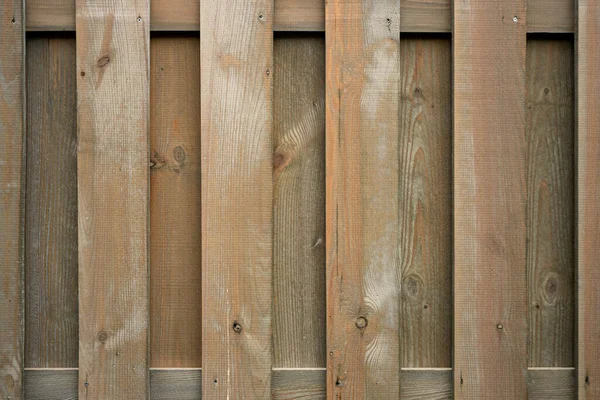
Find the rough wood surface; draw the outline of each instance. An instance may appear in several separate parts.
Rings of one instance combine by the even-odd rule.
[[[274,173],[274,227],[273,278],[274,290],[273,315],[274,367],[325,367],[326,357],[325,296],[326,292],[325,271],[325,111],[324,107],[325,87],[325,50],[324,41],[320,36],[277,37],[274,48],[275,71],[274,80]]]
[[[545,370],[528,370],[528,400],[572,400],[577,398],[576,381],[575,371],[571,369],[560,369],[552,370],[549,369]]]
[[[79,294],[79,369],[79,396],[85,399],[114,398],[148,398],[148,319],[149,313],[148,268],[149,130],[149,0],[122,2],[77,0],[77,47],[78,125]]]
[[[526,0],[511,0],[502,2],[469,0],[454,3],[454,14],[454,232],[454,394],[456,399],[478,399],[493,398],[502,392],[505,398],[518,399],[526,397],[527,340],[526,207],[526,155],[527,149],[525,125]]]
[[[77,277],[78,273],[77,228],[77,197],[76,58],[74,37],[55,37],[51,38],[33,37],[27,42],[27,116],[27,185],[26,208],[26,276],[25,367],[78,367],[78,320]]]
[[[199,369],[150,369],[150,400],[197,400],[202,398],[202,371]]]
[[[528,161],[527,170],[528,202],[527,221],[528,244],[527,259],[529,315],[529,367],[573,367],[575,312],[574,302],[574,170],[573,49],[572,40],[530,39],[527,45],[527,121]]]
[[[0,398],[13,400],[22,398],[24,355],[24,284],[23,280],[24,258],[24,202],[25,198],[24,161],[25,59],[25,31],[24,0],[5,0],[0,3],[0,261]]]
[[[324,369],[303,369],[295,370],[292,369],[288,370],[273,370],[272,395],[272,400],[292,400],[296,399],[309,400],[317,400],[326,398],[326,374]]]
[[[151,42],[150,155],[151,159],[150,232],[150,262],[151,367],[201,367],[201,242],[200,121],[199,109],[200,105],[200,50],[198,37],[155,37]]]
[[[372,2],[368,0],[332,0],[327,3],[326,38],[326,147],[326,206],[327,300],[327,390],[329,398],[398,398],[400,388],[400,306],[399,302],[400,280],[398,253],[398,166],[400,49],[399,42],[400,5],[398,0]]]
[[[452,0],[402,0],[401,5],[401,32],[450,32],[452,25]],[[275,0],[275,19],[272,28],[277,31],[325,31],[325,0]],[[151,29],[161,31],[199,31],[199,8],[200,0],[152,0]],[[27,31],[75,30],[75,8],[73,0],[27,0]],[[528,0],[528,32],[573,32],[573,17],[574,0]]]
[[[402,275],[402,290],[401,345],[402,367],[451,367],[452,307],[452,192],[451,158],[452,154],[451,47],[450,39],[406,37],[401,40],[400,118],[401,122],[399,158],[399,201],[400,241],[399,250]]]
[[[272,354],[272,309],[273,189],[272,99],[273,81],[273,0],[225,0],[216,8],[211,0],[201,2],[201,86],[202,220],[202,333],[203,397],[208,399],[235,398],[265,399],[270,398]]]
[[[600,2],[589,0],[578,0],[578,24],[576,38],[576,73],[577,79],[576,88],[577,160],[578,164],[577,177],[577,247],[578,325],[577,356],[578,379],[577,383],[579,399],[600,399],[600,320],[598,316],[600,309],[600,122],[600,69]]]
[[[402,375],[401,400],[452,400],[452,370],[403,370]]]

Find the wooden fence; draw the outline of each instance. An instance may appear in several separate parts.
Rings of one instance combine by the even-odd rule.
[[[398,399],[600,399],[600,2],[587,0],[437,0],[182,0],[0,0],[0,399]]]

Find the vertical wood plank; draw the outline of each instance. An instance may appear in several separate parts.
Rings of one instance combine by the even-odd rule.
[[[25,255],[26,259],[25,366],[29,368],[53,368],[78,367],[78,298],[77,276],[78,271],[77,230],[77,184],[76,45],[74,37],[34,37],[27,40],[27,149],[26,236]]]
[[[212,0],[201,0],[201,88],[202,221],[202,329],[203,399],[240,398],[266,399],[270,397],[272,356],[271,319],[272,300],[273,196],[272,184],[273,162],[272,151],[273,0],[223,0],[217,7]]]
[[[0,237],[0,398],[22,399],[24,350],[23,295],[24,286],[23,282],[24,206],[24,176],[23,171],[24,157],[25,41],[24,0],[4,0],[0,4]]]
[[[400,240],[399,251],[402,276],[402,307],[401,328],[402,367],[451,367],[452,325],[452,193],[451,160],[452,154],[451,45],[450,40],[443,38],[425,38],[405,35],[401,41],[400,122],[399,166],[400,176],[399,180]]]
[[[600,321],[598,314],[600,307],[600,149],[600,99],[598,95],[600,89],[600,3],[592,0],[578,0],[576,32],[576,61],[577,159],[577,221],[578,227],[577,237],[578,323],[578,336],[577,383],[579,399],[600,399]]]
[[[526,398],[527,338],[526,233],[526,159],[525,110],[526,0],[492,1],[469,1],[454,2],[454,237],[455,244],[454,297],[454,394],[457,399],[495,398],[501,392],[505,398],[518,399]]]
[[[573,49],[572,40],[564,39],[530,38],[527,45],[527,139],[528,143],[527,160],[527,236],[528,311],[529,321],[529,367],[573,367],[575,313],[574,300],[574,166],[573,95],[574,91],[573,72]]]
[[[201,367],[201,264],[200,253],[201,244],[200,139],[200,59],[199,37],[156,37],[151,40],[151,84],[150,119],[151,161],[150,230],[151,292],[150,301],[151,367]]]
[[[274,54],[275,64],[274,87],[274,243],[274,264],[273,277],[274,291],[273,316],[274,367],[300,368],[325,367],[326,360],[325,293],[326,288],[325,273],[325,111],[324,107],[325,87],[325,44],[321,35],[285,36],[275,39]]]
[[[367,0],[333,0],[326,3],[326,207],[327,299],[327,398],[398,398],[400,389],[399,318],[398,206],[399,68],[400,5],[398,0],[373,1]]]
[[[77,0],[77,20],[78,155],[79,319],[79,397],[83,399],[114,398],[148,398],[148,216],[149,146],[148,133],[149,105],[149,0],[123,2]]]

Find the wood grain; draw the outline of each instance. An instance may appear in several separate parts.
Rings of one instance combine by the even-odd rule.
[[[78,367],[78,308],[77,194],[77,160],[76,46],[74,37],[33,37],[27,41],[27,116],[27,184],[26,207],[26,276],[25,367]]]
[[[274,45],[275,72],[274,79],[274,144],[274,221],[273,282],[274,286],[273,321],[274,367],[324,367],[326,362],[326,321],[324,312],[326,292],[325,271],[325,111],[324,107],[325,87],[325,44],[322,37],[310,35],[276,38]]]
[[[0,3],[0,208],[0,259],[2,263],[0,269],[0,398],[13,400],[22,398],[24,355],[24,280],[24,240],[25,182],[24,178],[25,100],[25,29],[24,2],[20,0],[7,0]]]
[[[151,40],[151,56],[150,140],[151,144],[150,239],[151,278],[150,283],[151,367],[201,367],[201,361],[201,221],[200,116],[198,111],[200,106],[200,50],[198,37],[156,37]]]
[[[326,58],[326,149],[326,207],[327,297],[327,392],[329,398],[397,398],[400,390],[399,315],[400,267],[398,257],[398,219],[399,55],[399,37],[400,5],[398,0],[378,1],[333,0],[327,3]]]
[[[401,400],[452,400],[452,370],[420,370],[402,370],[402,383]]]
[[[527,260],[529,315],[529,367],[573,367],[575,312],[574,301],[574,170],[573,49],[572,40],[550,40],[539,38],[529,40],[527,46],[527,139],[528,143],[527,188],[527,231],[528,241]]]
[[[153,400],[196,400],[202,398],[202,371],[199,369],[150,369],[150,398]]]
[[[149,1],[122,2],[77,0],[77,14],[78,160],[79,256],[79,355],[79,397],[84,399],[113,398],[148,398],[148,329],[149,325],[148,270],[149,129]]]
[[[400,117],[399,170],[400,260],[402,275],[402,303],[401,331],[402,367],[451,367],[452,309],[452,190],[451,165],[452,148],[451,43],[446,39],[434,38],[404,37],[401,42]]]
[[[324,369],[288,369],[284,370],[277,370],[273,371],[272,396],[272,400],[292,400],[296,399],[309,400],[318,400],[326,398],[326,374]]]
[[[401,32],[450,32],[452,27],[452,0],[402,0],[401,5]],[[275,0],[275,19],[272,26],[275,31],[325,31],[325,0]],[[574,32],[574,0],[528,0],[528,32],[545,32],[549,33],[566,32]],[[199,31],[199,8],[200,0],[153,0],[151,14],[151,31]],[[75,8],[73,0],[27,0],[27,31],[36,31],[75,30]]]
[[[527,147],[525,126],[526,0],[512,0],[499,3],[495,1],[467,1],[454,3],[454,76],[454,359],[454,396],[458,399],[473,399],[494,398],[500,392],[506,398],[517,399],[526,398],[527,337],[526,210],[526,159]]]
[[[571,369],[547,369],[543,370],[528,370],[528,400],[550,400],[559,399],[572,400],[577,398],[576,381],[575,371]]]
[[[600,399],[600,320],[598,316],[600,304],[600,224],[600,100],[597,95],[600,90],[600,40],[600,3],[588,0],[578,0],[578,21],[576,37],[576,81],[577,171],[577,255],[578,319],[577,362],[578,374],[577,383],[579,399]]]
[[[202,334],[203,397],[208,399],[239,398],[268,399],[271,391],[272,334],[273,195],[272,93],[273,87],[273,0],[225,0],[216,8],[211,0],[201,2],[201,63],[202,239]]]

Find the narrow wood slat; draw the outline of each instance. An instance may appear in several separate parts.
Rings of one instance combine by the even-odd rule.
[[[201,367],[201,249],[200,133],[200,59],[199,37],[180,37],[156,37],[151,40],[151,62],[150,139],[151,143],[150,246],[150,301],[151,367]]]
[[[600,399],[600,320],[598,316],[600,308],[600,130],[600,71],[598,67],[600,63],[600,3],[592,0],[578,0],[578,21],[576,37],[576,74],[577,80],[576,89],[577,159],[578,163],[577,178],[577,222],[578,226],[577,239],[578,324],[577,359],[578,377],[577,382],[579,399]]]
[[[452,137],[451,41],[444,38],[419,38],[406,35],[401,41],[400,116],[399,172],[399,199],[400,241],[399,250],[402,275],[401,367],[451,367],[452,313],[452,182],[451,173]]]
[[[573,45],[570,39],[554,40],[531,38],[527,44],[527,140],[528,144],[527,187],[527,243],[528,247],[527,256],[529,334],[529,367],[572,367],[574,363],[575,308],[574,287],[574,170],[573,91]]]
[[[401,5],[401,32],[450,32],[452,25],[452,0],[402,0]],[[325,31],[325,0],[275,0],[275,19],[273,25],[274,31]],[[199,31],[199,8],[200,0],[153,0],[151,14],[151,31]],[[27,0],[27,31],[75,30],[75,8],[73,0]],[[528,0],[528,32],[573,32],[573,18],[574,0]]]
[[[78,367],[78,292],[77,281],[78,267],[77,232],[77,182],[76,45],[74,37],[34,37],[27,39],[27,150],[26,245],[26,259],[25,366],[30,367]]]
[[[279,370],[275,369],[273,373],[272,386],[272,400],[326,400],[326,371],[322,369]],[[150,400],[192,399],[201,400],[202,371],[198,369],[151,369],[150,374]],[[74,400],[78,398],[77,389],[77,370],[26,370],[24,377],[26,395],[28,400]],[[452,370],[423,370],[405,370],[401,372],[402,379],[401,400],[452,400]],[[558,370],[529,370],[527,380],[528,398],[538,400],[571,400],[576,397],[575,374],[573,370],[560,369]]]
[[[202,363],[204,367],[203,396],[210,399],[233,398],[270,398],[272,354],[272,329],[271,325],[273,222],[272,158],[273,0],[224,0],[216,8],[213,0],[203,0],[201,4],[201,88],[202,218]]]
[[[275,38],[274,55],[275,64],[274,87],[274,210],[274,245],[273,278],[274,292],[273,315],[274,367],[324,367],[326,362],[326,317],[324,312],[326,288],[325,273],[325,89],[325,44],[323,38],[312,34],[301,36]]]
[[[0,261],[0,398],[21,399],[23,382],[22,371],[24,364],[24,295],[23,269],[24,255],[24,214],[25,192],[24,181],[25,87],[25,21],[23,0],[5,0],[0,3]]]
[[[149,163],[148,150],[149,86],[149,1],[123,2],[77,0],[77,12],[78,164],[79,256],[79,348],[79,395],[83,398],[148,398],[148,363],[148,197]]]
[[[327,3],[326,36],[326,175],[327,326],[327,385],[329,398],[398,398],[400,389],[399,313],[398,208],[398,166],[399,39],[400,5],[398,0],[371,2],[367,0],[332,0]]]
[[[495,398],[501,392],[505,398],[518,399],[526,398],[527,337],[526,234],[526,153],[525,118],[526,0],[492,1],[457,1],[454,6],[454,236],[454,396],[461,399]]]

